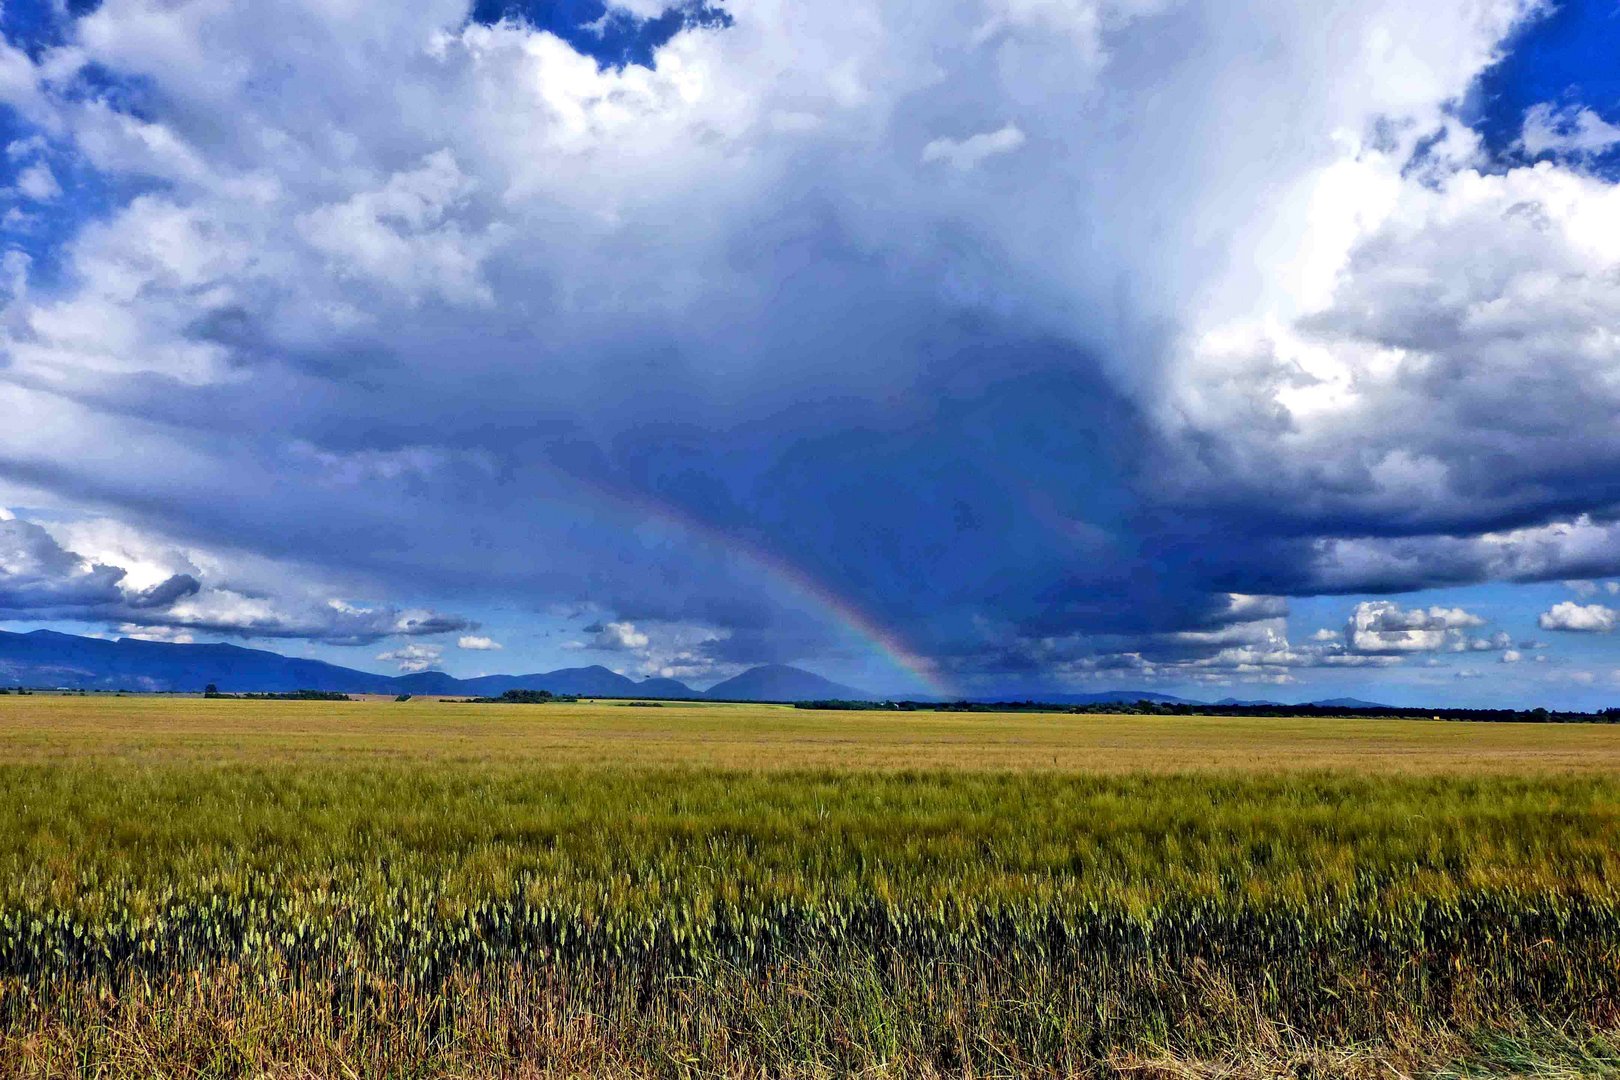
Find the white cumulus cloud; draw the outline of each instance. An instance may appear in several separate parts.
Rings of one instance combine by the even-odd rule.
[[[1604,633],[1613,631],[1620,622],[1620,611],[1601,604],[1581,604],[1571,601],[1564,601],[1555,604],[1548,610],[1538,616],[1538,625],[1545,630],[1573,632]]]
[[[1346,624],[1346,642],[1352,652],[1370,654],[1392,654],[1436,651],[1457,645],[1468,646],[1459,631],[1484,625],[1484,619],[1461,608],[1432,607],[1407,609],[1392,601],[1369,601],[1356,604]]]

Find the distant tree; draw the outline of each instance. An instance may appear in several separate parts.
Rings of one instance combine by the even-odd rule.
[[[510,703],[546,703],[554,700],[554,696],[550,691],[544,690],[512,689],[505,692],[500,696],[499,701]]]
[[[349,701],[353,700],[349,695],[341,692],[301,689],[296,691],[284,692],[246,693],[238,695],[218,695],[222,697],[235,697],[246,700],[307,700],[330,701]]]
[[[542,704],[556,702],[577,702],[579,697],[571,695],[557,695],[545,690],[516,689],[506,691],[498,697],[477,697],[465,699],[463,703]]]

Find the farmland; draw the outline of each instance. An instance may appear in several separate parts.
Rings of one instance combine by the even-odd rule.
[[[331,703],[35,696],[0,698],[0,1061],[6,1074],[339,1075],[988,1075],[1213,1072],[1252,1074],[1551,1069],[1595,1072],[1620,1066],[1620,730],[1399,721],[819,713],[770,706],[456,705],[432,701]]]

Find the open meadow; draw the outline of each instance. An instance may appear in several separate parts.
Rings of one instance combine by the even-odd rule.
[[[1620,727],[1256,718],[816,712],[769,705],[577,703],[534,706],[37,695],[0,700],[0,1074],[211,1076],[803,1075],[1206,1075],[1581,1074],[1620,1070]]]

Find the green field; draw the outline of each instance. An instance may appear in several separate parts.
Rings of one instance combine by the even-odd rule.
[[[0,699],[0,1074],[209,1076],[670,1075],[778,1076],[1587,1074],[1620,1071],[1620,727],[1047,715],[819,713],[770,706],[460,705],[430,701],[345,703],[34,696]]]

